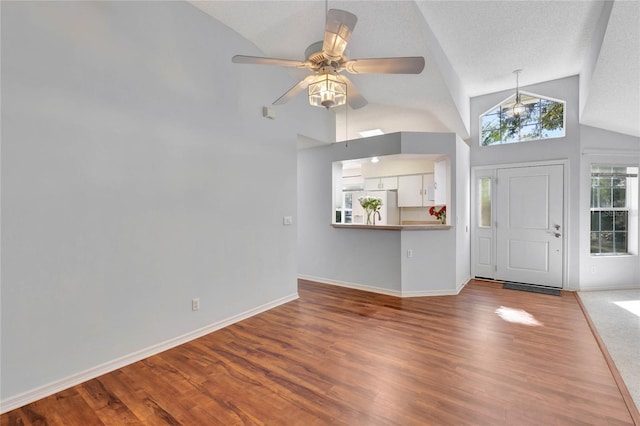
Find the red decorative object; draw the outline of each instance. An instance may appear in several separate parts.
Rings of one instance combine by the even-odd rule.
[[[446,206],[442,206],[438,211],[435,206],[433,206],[428,209],[430,215],[434,216],[444,224],[446,221]]]

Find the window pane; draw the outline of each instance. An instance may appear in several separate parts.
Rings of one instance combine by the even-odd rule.
[[[627,233],[625,232],[615,232],[614,236],[615,250],[616,253],[627,253]]]
[[[603,208],[607,208],[612,207],[611,196],[611,188],[607,186],[608,187],[602,187],[602,186],[598,188],[597,200],[598,198],[598,205],[597,207]]]
[[[597,183],[597,179],[592,179],[591,198],[591,208],[595,208],[599,207],[598,190],[597,186],[596,188]]]
[[[614,252],[613,245],[613,233],[611,232],[603,232],[601,233],[600,234],[600,239],[601,253],[612,253]]]
[[[348,192],[346,193],[345,194],[345,199],[344,208],[347,209],[352,209],[352,198],[353,194],[349,192]]]
[[[500,117],[496,110],[495,114],[486,115],[482,117],[482,121],[481,125],[482,127],[482,131],[485,131],[499,128],[500,126]]]
[[[591,230],[594,231],[599,231],[600,229],[600,212],[598,211],[592,211],[591,214]]]
[[[613,203],[613,207],[625,207],[626,205],[626,188],[625,188],[616,187],[612,189]]]
[[[531,140],[538,139],[540,135],[538,126],[534,124],[535,125],[529,125],[521,127],[520,132],[520,140]]]
[[[478,226],[483,227],[491,227],[491,178],[480,178],[479,181],[479,193],[480,197],[479,210],[479,221]]]
[[[615,213],[615,218],[614,222],[616,231],[626,231],[627,229],[628,212],[626,211],[618,211],[616,212]]]
[[[600,253],[599,238],[599,233],[597,232],[591,232],[591,239],[590,237],[591,245],[591,253]]]
[[[500,106],[500,114],[503,120],[508,117],[511,116],[512,112],[513,104],[514,106],[513,100],[511,103],[507,103]]]
[[[626,176],[613,176],[611,180],[611,186],[614,187],[625,188],[626,186]],[[616,172],[623,173],[625,172],[617,168]]]
[[[565,133],[564,128],[560,128],[551,130],[545,129],[543,126],[541,133],[541,139],[547,139],[552,138],[563,137]]]
[[[522,115],[521,126],[533,125],[537,125],[540,120],[540,109],[539,102],[525,105],[526,109],[526,113]]]
[[[501,134],[499,129],[495,130],[483,131],[482,136],[482,144],[483,146],[487,146],[495,144],[500,144],[501,140],[500,136]]]
[[[503,143],[512,143],[519,142],[519,138],[518,129],[517,127],[505,127],[502,131],[502,137]]]
[[[541,99],[541,120],[542,126],[545,130],[550,131],[557,131],[564,128],[563,127],[564,105],[561,103],[543,99]]]
[[[598,178],[599,180],[599,186],[605,188],[609,188],[612,186],[611,181],[611,177],[609,176],[602,176]]]
[[[611,211],[604,211],[600,212],[600,217],[601,221],[600,228],[603,231],[612,231],[613,229],[613,212]]]

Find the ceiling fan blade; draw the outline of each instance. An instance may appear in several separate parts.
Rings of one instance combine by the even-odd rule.
[[[349,106],[353,109],[358,109],[363,107],[367,105],[368,101],[363,97],[357,88],[349,78],[344,75],[339,75],[339,79],[343,80],[347,85],[347,102]]]
[[[327,14],[325,33],[323,44],[323,54],[327,60],[338,61],[342,56],[346,48],[346,46],[357,22],[356,15],[346,11],[335,9],[330,9]]]
[[[348,61],[343,65],[347,71],[353,74],[381,73],[384,74],[417,74],[421,73],[425,65],[425,61],[424,57],[396,57],[394,58],[357,59]]]
[[[272,58],[259,57],[240,55],[235,55],[232,59],[232,63],[248,64],[271,65],[291,67],[303,68],[307,66],[306,62],[291,60]]]
[[[304,79],[299,82],[295,85],[279,98],[273,102],[273,105],[279,105],[283,104],[287,102],[294,97],[300,92],[308,87],[313,81],[316,77],[316,75],[309,75]]]

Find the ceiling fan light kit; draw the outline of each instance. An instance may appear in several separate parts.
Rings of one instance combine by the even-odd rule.
[[[305,53],[306,61],[236,55],[232,59],[233,63],[271,65],[300,68],[307,68],[315,73],[300,81],[274,102],[273,105],[280,105],[290,100],[304,89],[308,89],[309,105],[330,108],[346,104],[355,109],[362,108],[368,103],[349,79],[340,73],[344,71],[354,74],[367,74],[371,73],[386,74],[420,74],[424,68],[425,62],[424,57],[403,57],[348,60],[344,54],[346,47],[357,22],[357,17],[349,12],[336,9],[332,9],[327,12],[324,41],[314,43],[307,48]]]
[[[343,105],[346,103],[347,95],[347,87],[346,83],[341,82],[337,76],[331,73],[327,73],[319,76],[308,87],[309,104],[313,106],[323,107],[328,109],[332,107]]]

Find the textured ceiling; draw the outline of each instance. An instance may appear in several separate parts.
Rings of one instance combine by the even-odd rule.
[[[640,137],[640,0],[616,1],[611,8],[603,1],[351,1],[329,1],[329,8],[346,9],[359,17],[347,51],[349,59],[398,56],[425,56],[426,68],[421,75],[354,75],[349,77],[369,102],[368,106],[359,110],[336,109],[336,126],[337,140],[358,137],[357,131],[380,127],[386,132],[404,130],[454,131],[464,138],[468,137],[468,98],[515,87],[514,69],[524,69],[519,80],[522,86],[579,74],[588,76],[589,80],[585,87],[582,123]],[[306,46],[323,38],[325,1],[264,1],[191,1],[194,5],[236,31],[255,45],[265,56],[303,60]],[[290,70],[292,85],[309,73],[303,70]],[[265,100],[265,104],[277,98],[290,87],[274,87],[273,99]],[[604,34],[598,36],[599,24]],[[257,79],[260,72],[256,65]]]
[[[599,2],[538,2],[514,1],[510,2],[474,1],[455,2],[418,2],[419,7],[459,76],[463,81],[470,96],[475,96],[500,91],[516,85],[512,70],[521,69],[520,84],[525,85],[579,74],[590,40],[590,35],[601,13],[603,4]]]

